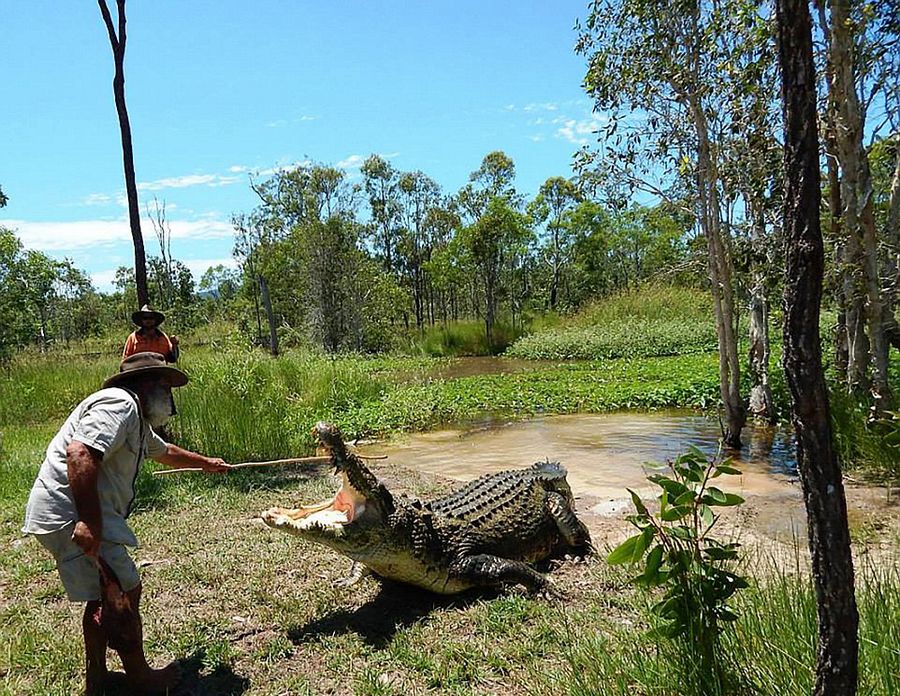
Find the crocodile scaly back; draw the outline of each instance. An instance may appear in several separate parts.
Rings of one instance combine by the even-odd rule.
[[[567,472],[558,462],[545,461],[536,463],[528,469],[513,470],[484,475],[443,497],[424,503],[425,507],[436,515],[442,515],[459,519],[469,519],[489,511],[497,511],[511,504],[517,498],[532,491],[535,486],[548,490],[569,491],[565,479]]]

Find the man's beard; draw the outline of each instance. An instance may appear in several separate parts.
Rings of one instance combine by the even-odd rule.
[[[144,407],[146,421],[154,428],[158,428],[166,424],[166,423],[174,413],[174,401],[170,390],[163,388],[155,388],[146,395]]]

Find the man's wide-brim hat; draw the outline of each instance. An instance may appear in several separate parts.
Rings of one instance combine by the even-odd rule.
[[[136,380],[151,377],[172,387],[180,387],[188,383],[188,376],[183,372],[166,364],[164,355],[154,352],[140,352],[131,355],[122,360],[118,373],[105,380],[103,384],[104,388],[126,385]]]
[[[132,313],[131,317],[134,324],[138,326],[142,326],[142,321],[146,319],[154,319],[157,325],[161,324],[165,319],[165,315],[158,311],[152,309],[146,304],[141,307],[141,309]]]

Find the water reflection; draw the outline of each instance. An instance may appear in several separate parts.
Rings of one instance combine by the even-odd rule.
[[[467,481],[484,473],[525,466],[542,459],[559,460],[566,466],[574,491],[598,496],[621,495],[625,487],[646,488],[646,463],[670,461],[692,444],[711,457],[717,453],[721,430],[718,422],[691,412],[665,412],[643,413],[624,413],[544,417],[522,422],[488,422],[472,427],[411,435],[389,443],[372,444],[362,448],[362,454],[387,454],[394,463]],[[759,493],[773,492],[785,486],[788,477],[794,474],[796,465],[793,438],[787,429],[761,425],[750,425],[743,432],[744,447],[739,453],[729,453],[744,475],[728,482],[730,488]]]

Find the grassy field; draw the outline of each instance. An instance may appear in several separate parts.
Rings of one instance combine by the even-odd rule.
[[[350,590],[332,586],[349,570],[349,560],[264,526],[256,518],[267,507],[319,500],[331,496],[337,483],[323,467],[234,472],[225,476],[153,476],[151,463],[138,478],[138,504],[130,520],[143,544],[135,553],[145,579],[145,632],[153,661],[182,660],[187,677],[177,694],[267,696],[313,694],[399,695],[404,694],[499,695],[682,694],[672,652],[648,637],[647,596],[628,585],[628,569],[607,567],[601,554],[585,563],[565,563],[551,570],[563,599],[531,598],[516,591],[438,598],[409,588],[366,580]],[[185,349],[181,365],[192,381],[176,394],[179,414],[169,427],[173,442],[234,462],[304,455],[313,451],[308,429],[319,418],[338,422],[348,435],[381,436],[485,417],[680,407],[713,408],[717,400],[716,359],[697,342],[682,355],[640,355],[641,335],[633,334],[623,356],[575,363],[543,362],[517,372],[440,378],[449,362],[441,358],[344,356],[333,358],[298,351],[274,359],[227,343]],[[37,543],[20,535],[22,509],[46,445],[73,406],[118,367],[116,355],[19,357],[0,378],[0,546],[7,551],[0,555],[0,696],[76,694],[81,680],[80,607],[66,603],[52,563]],[[743,565],[755,581],[739,600],[740,619],[725,640],[741,694],[809,694],[815,642],[814,598],[806,576],[803,546],[759,536]],[[851,511],[858,563],[861,622],[861,693],[887,696],[900,690],[900,578],[897,571],[900,525],[895,504]],[[426,497],[448,490],[449,481],[384,464],[374,468],[393,490]],[[626,520],[583,513],[601,552],[630,534]],[[634,308],[618,299],[577,321],[621,323]],[[684,325],[692,323],[689,297],[677,299]],[[800,560],[774,565],[773,557]],[[742,519],[752,527],[752,507]]]
[[[690,288],[650,287],[605,299],[589,306],[564,322],[520,338],[506,352],[508,356],[535,359],[558,360],[572,359],[592,360],[624,357],[639,358],[714,352],[716,348],[716,333],[711,313],[708,293]]]
[[[283,694],[452,694],[456,695],[501,694],[681,694],[671,657],[647,636],[646,597],[627,585],[627,570],[611,569],[598,557],[580,565],[568,562],[552,572],[564,599],[533,599],[516,591],[440,598],[409,588],[366,580],[355,588],[337,589],[332,585],[350,569],[347,560],[291,536],[264,527],[254,518],[268,506],[323,499],[334,491],[334,481],[324,468],[305,468],[273,474],[243,473],[226,477],[141,477],[138,508],[131,521],[143,545],[135,554],[145,580],[145,629],[150,653],[157,663],[179,658],[188,676],[177,694],[272,696]],[[0,694],[61,696],[77,692],[81,675],[79,608],[66,602],[52,565],[39,545],[18,535],[20,501],[4,500],[0,542],[7,551],[0,559]],[[814,651],[814,604],[811,589],[799,574],[769,573],[742,598],[737,633],[726,636],[745,693],[809,694]],[[895,694],[900,667],[900,584],[895,565],[878,570],[863,565],[860,595],[862,617],[862,694]],[[429,497],[448,488],[447,482],[383,464],[375,469],[393,490]],[[615,524],[587,517],[598,544],[613,543],[627,533],[623,520]]]

